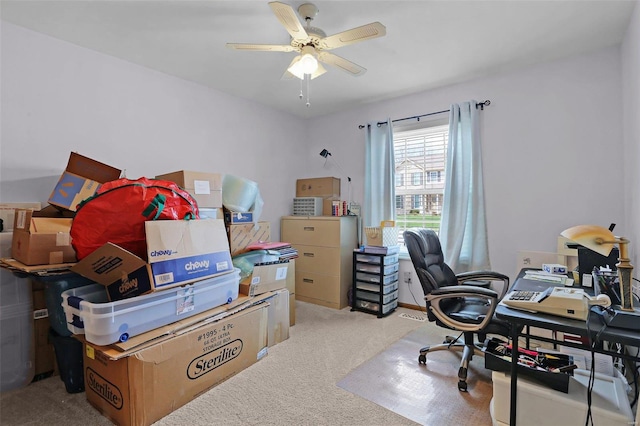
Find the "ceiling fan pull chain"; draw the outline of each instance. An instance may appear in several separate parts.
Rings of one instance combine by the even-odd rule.
[[[301,78],[300,83],[300,88],[299,99],[302,100],[304,96],[303,93],[303,81]]]
[[[305,74],[305,78],[307,85],[306,92],[307,90],[307,99],[306,106],[309,107],[310,107],[310,83],[311,75],[309,74]]]

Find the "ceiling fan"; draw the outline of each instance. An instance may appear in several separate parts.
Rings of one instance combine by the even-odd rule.
[[[296,52],[300,53],[290,63],[282,78],[289,78],[296,77],[303,80],[307,75],[311,80],[323,74],[327,71],[319,62],[331,65],[354,76],[360,76],[366,72],[365,68],[327,51],[351,44],[383,36],[386,34],[386,27],[379,22],[371,23],[335,34],[327,37],[325,32],[319,28],[311,26],[311,22],[318,13],[318,9],[313,3],[305,3],[298,7],[298,13],[306,24],[305,27],[298,18],[294,10],[290,5],[279,2],[270,2],[269,5],[276,17],[285,28],[291,37],[290,45],[227,43],[227,47],[240,50],[287,52]]]

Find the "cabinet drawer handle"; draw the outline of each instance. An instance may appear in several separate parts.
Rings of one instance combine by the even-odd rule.
[[[314,281],[313,279],[305,278],[303,278],[303,282],[309,283],[313,283]]]
[[[305,231],[314,231],[315,229],[315,227],[311,226],[306,226],[302,229]]]
[[[303,256],[308,257],[314,257],[315,255],[316,254],[312,253],[305,252],[304,254],[303,252]]]

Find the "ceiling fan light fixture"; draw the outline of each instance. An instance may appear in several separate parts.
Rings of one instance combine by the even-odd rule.
[[[302,47],[301,53],[298,60],[292,65],[288,69],[289,72],[294,75],[301,80],[304,79],[305,73],[310,75],[316,72],[318,68],[318,62],[315,56],[315,51],[313,47],[309,46]]]

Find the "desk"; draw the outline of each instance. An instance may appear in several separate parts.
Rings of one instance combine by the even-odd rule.
[[[601,331],[603,324],[598,315],[590,314],[587,321],[576,320],[547,314],[534,313],[513,309],[498,303],[495,313],[498,318],[508,321],[511,325],[512,352],[510,400],[510,426],[516,426],[517,394],[517,366],[518,340],[519,336],[530,337],[529,333],[524,331],[525,327],[532,326],[544,329],[577,335],[583,338],[587,338],[589,334],[593,337]],[[613,343],[618,343],[629,346],[640,347],[640,332],[612,328],[608,328],[600,333],[599,342],[607,341]],[[555,284],[533,280],[523,278],[527,269],[523,269],[509,290],[543,291]],[[535,336],[536,340],[582,349],[591,350],[587,346],[576,343],[561,341],[555,339]],[[640,361],[640,357],[635,357],[606,350],[601,343],[595,347],[595,352],[612,355],[618,357]],[[591,289],[585,289],[588,293]]]

